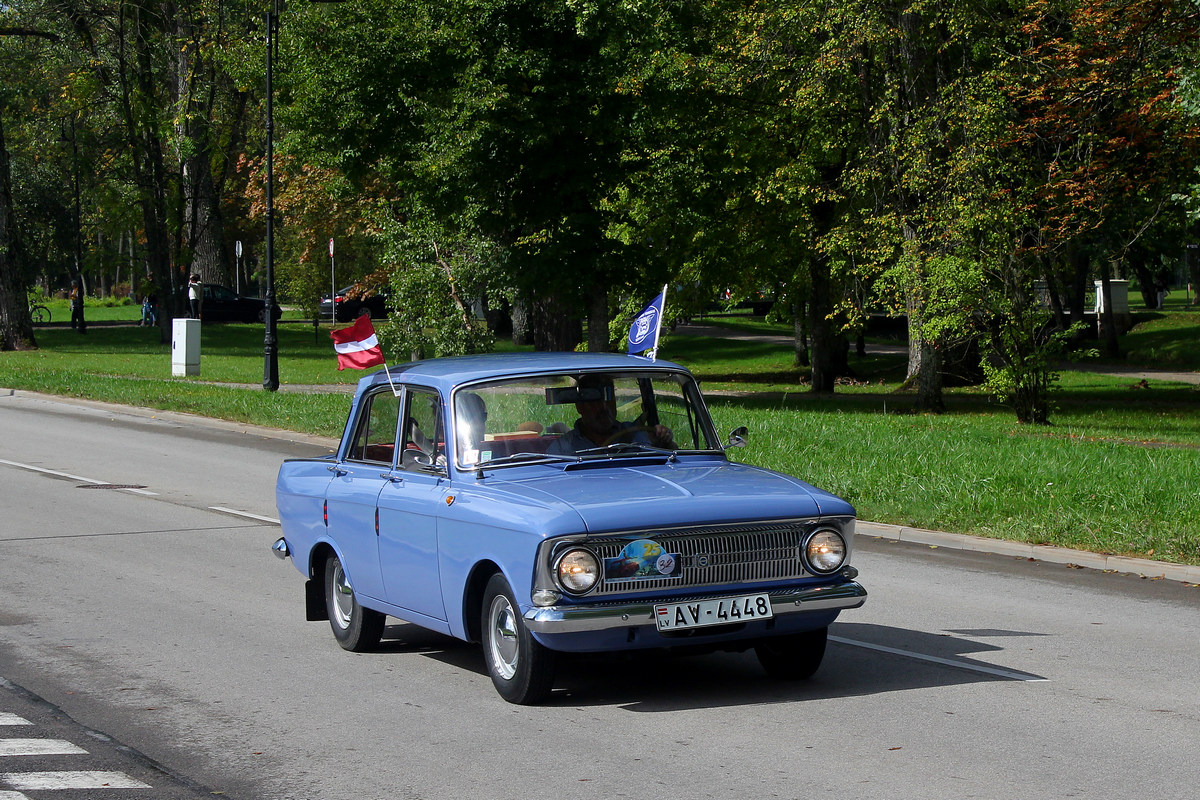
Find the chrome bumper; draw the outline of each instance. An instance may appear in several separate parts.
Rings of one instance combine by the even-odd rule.
[[[655,626],[654,607],[665,602],[681,602],[680,599],[658,599],[619,603],[602,603],[584,606],[557,606],[530,609],[524,616],[527,627],[534,633],[554,634],[599,631],[645,625]],[[867,593],[864,587],[854,580],[839,584],[770,593],[772,612],[776,618],[800,613],[858,608],[864,604]],[[717,598],[723,595],[715,594],[707,597]]]

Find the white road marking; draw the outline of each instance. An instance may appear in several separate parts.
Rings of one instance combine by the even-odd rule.
[[[64,740],[55,739],[33,738],[24,739],[19,738],[0,739],[0,757],[13,756],[87,754],[86,750]]]
[[[112,482],[84,477],[23,463],[0,459],[0,464],[7,465],[27,470],[57,477],[65,478],[79,482],[96,485],[108,485]],[[149,496],[157,496],[157,493],[145,489],[123,488],[122,491]]]
[[[152,787],[119,772],[83,771],[57,771],[48,772],[6,773],[0,774],[0,782],[8,785],[19,791],[97,789],[148,789]]]
[[[29,721],[15,714],[8,712],[0,712],[0,726],[9,726],[32,725]]]
[[[1044,682],[1048,679],[1017,672],[928,655],[834,636],[828,636],[829,641],[838,643],[887,653],[962,669],[1024,682]]]
[[[225,507],[217,506],[212,506],[208,509],[233,515],[252,519],[272,524],[279,525],[280,521],[277,519]]]
[[[20,792],[0,790],[0,800],[29,800],[29,798],[24,794]]]

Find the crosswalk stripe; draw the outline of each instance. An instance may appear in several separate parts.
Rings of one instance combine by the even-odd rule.
[[[0,800],[30,800],[27,796],[21,792],[0,790]]]
[[[0,757],[11,756],[52,755],[87,754],[86,750],[64,740],[37,738],[19,739],[21,738],[4,739],[0,738]]]
[[[0,712],[0,726],[9,726],[32,725],[29,721],[15,714],[8,712]],[[1,795],[0,800],[5,800]]]
[[[49,772],[1,773],[0,782],[20,791],[91,789],[148,789],[152,787],[119,772],[81,771],[57,771]]]

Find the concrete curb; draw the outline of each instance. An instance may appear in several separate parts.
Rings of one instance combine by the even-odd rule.
[[[1082,551],[1072,549],[928,530],[859,520],[856,525],[856,535],[963,551],[980,552],[1109,572],[1128,573],[1155,580],[1167,580],[1200,585],[1200,566],[1181,564]]]
[[[181,425],[193,425],[236,433],[318,446],[333,451],[338,448],[339,439],[261,426],[249,423],[224,420],[186,412],[179,412],[48,394],[28,390],[0,387],[0,396],[23,397],[42,401],[93,409],[114,415],[149,419]]]

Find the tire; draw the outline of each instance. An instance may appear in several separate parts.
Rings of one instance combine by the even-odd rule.
[[[484,593],[481,615],[481,638],[487,670],[498,693],[508,702],[524,705],[535,704],[549,696],[554,682],[555,654],[534,640],[525,624],[511,590],[503,575],[496,573],[489,581]]]
[[[30,308],[32,324],[44,324],[51,321],[51,314],[47,307],[39,305],[35,305]]]
[[[386,615],[360,606],[337,556],[330,556],[325,563],[325,598],[331,629],[340,646],[347,651],[364,652],[375,648],[382,637]]]
[[[760,641],[755,647],[755,652],[762,667],[769,677],[784,680],[802,680],[810,678],[821,665],[827,644],[828,626],[813,631],[769,638]]]

